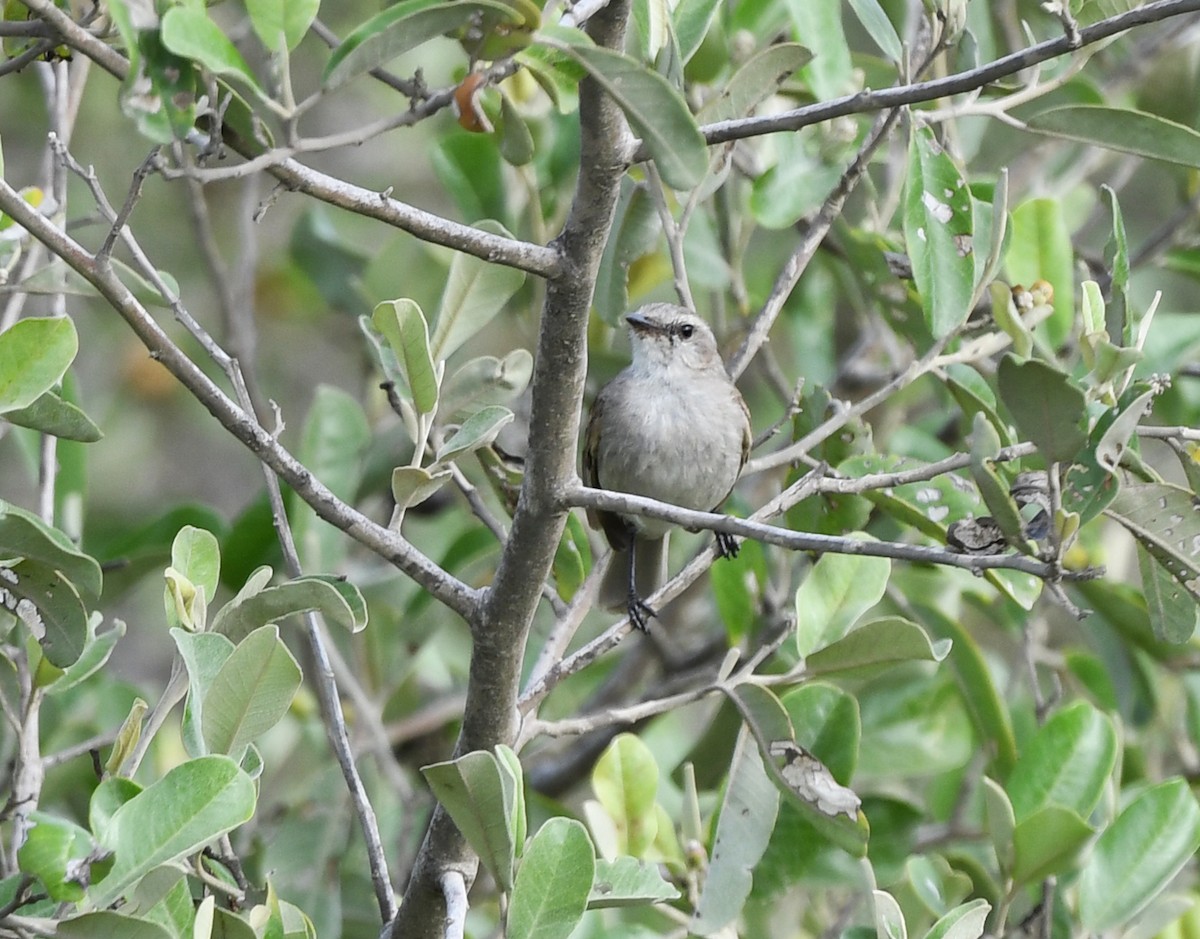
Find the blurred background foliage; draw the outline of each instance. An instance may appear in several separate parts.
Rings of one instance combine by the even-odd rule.
[[[721,935],[723,910],[734,907],[738,935],[779,936],[983,930],[971,901],[988,901],[990,931],[1062,936],[1114,929],[1131,936],[1191,934],[1198,913],[1191,855],[1200,839],[1200,812],[1188,790],[1200,766],[1200,687],[1191,596],[1172,612],[1172,636],[1145,598],[1157,576],[1117,524],[1098,517],[1066,552],[1067,567],[1106,566],[1105,578],[1073,585],[1058,604],[1027,574],[987,580],[966,571],[899,562],[844,566],[754,543],[667,610],[668,634],[627,646],[558,686],[536,714],[548,723],[707,683],[729,644],[751,652],[795,627],[798,633],[763,670],[776,676],[843,639],[804,621],[814,605],[861,629],[877,622],[921,624],[879,627],[882,645],[914,640],[912,661],[857,667],[845,648],[801,682],[778,689],[796,739],[860,797],[871,835],[865,865],[788,801],[737,835],[762,840],[751,886],[735,901],[703,900],[706,862],[716,883],[718,826],[747,758],[736,741],[749,707],[728,693],[635,724],[648,756],[606,724],[584,737],[545,735],[522,751],[532,830],[561,813],[585,817],[597,845],[660,863],[683,895],[673,918],[646,904],[588,914],[574,935],[676,935],[695,906],[697,934]],[[1200,129],[1198,21],[1190,14],[1051,61],[967,96],[913,106],[952,157],[975,203],[979,254],[998,187],[1007,186],[1010,220],[998,274],[1007,285],[1049,279],[1055,288],[1035,352],[1116,414],[1081,346],[1085,281],[1113,297],[1114,200],[1122,218],[1131,323],[1160,301],[1133,377],[1172,376],[1147,422],[1194,433],[1133,446],[1147,467],[1195,495],[1195,429],[1200,423],[1200,220],[1195,139],[1166,163],[1168,145],[1115,118],[1106,147],[1080,142],[1078,127],[1034,134],[1026,125],[1056,108],[1099,104]],[[336,210],[257,173],[206,183],[202,195],[238,314],[230,320],[196,232],[187,182],[150,174],[130,226],[206,329],[243,356],[262,400],[278,404],[284,444],[351,503],[383,523],[392,511],[392,468],[411,459],[413,440],[379,386],[385,374],[359,322],[384,301],[409,297],[433,318],[456,256],[362,215]],[[40,749],[46,755],[98,738],[107,749],[139,695],[155,700],[175,651],[162,614],[162,576],[184,525],[211,531],[220,547],[220,588],[210,608],[229,602],[259,565],[283,568],[259,465],[153,360],[102,300],[74,294],[66,302],[81,348],[63,390],[104,430],[98,443],[60,442],[57,525],[106,567],[101,610],[129,625],[105,669],[43,702]],[[590,395],[627,361],[620,315],[647,300],[674,299],[673,239],[697,305],[732,352],[878,116],[870,111],[710,148],[711,168],[693,195],[668,189],[644,163],[626,174],[589,326]],[[719,96],[749,62],[759,117],[901,82],[897,60],[919,61],[947,19],[958,28],[925,77],[963,71],[1063,32],[1061,19],[1036,2],[731,0],[714,4],[637,0],[626,52],[679,90],[700,125],[731,117]],[[768,453],[881,387],[932,345],[930,310],[904,263],[911,118],[878,150],[741,384]],[[579,169],[578,119],[567,80],[556,102],[532,76],[534,51],[522,50],[524,68],[411,125],[298,157],[321,171],[462,223],[492,218],[519,239],[545,245],[561,228]],[[450,756],[471,652],[468,628],[394,568],[320,524],[296,499],[289,504],[306,570],[344,576],[365,598],[370,627],[333,641],[378,715],[393,758],[361,760],[400,890],[433,802],[417,768]],[[311,690],[302,685],[286,714],[256,741],[261,761],[255,817],[234,838],[247,877],[306,911],[320,937],[378,935],[365,850]],[[746,479],[728,507],[744,516],[819,462],[856,476],[967,452],[978,412],[1016,441],[1030,424],[1001,392],[994,356],[928,373],[852,421],[797,463]],[[943,479],[930,489],[812,497],[787,511],[788,528],[937,544],[929,529],[993,509]],[[118,206],[152,145],[123,105],[119,82],[92,68],[69,147]],[[364,75],[319,95],[331,54],[313,30],[285,58],[295,101],[316,95],[300,124],[305,139],[352,131],[405,110],[405,98]],[[501,547],[449,486],[405,515],[405,537],[467,584],[488,585]],[[4,178],[15,188],[48,185],[46,63],[0,78]],[[543,284],[528,276],[447,362],[447,376],[477,355],[503,358],[535,347]],[[468,39],[437,36],[385,64],[389,72],[448,92],[476,65]],[[0,497],[31,509],[39,491],[37,433],[7,425],[0,443]],[[40,807],[83,824],[98,780],[86,757],[48,767]],[[272,94],[280,61],[254,39],[246,6],[229,0],[207,11]],[[602,547],[577,513],[555,566],[555,601],[567,603]],[[106,233],[86,185],[69,178],[67,230],[91,246]],[[179,728],[169,721],[156,737],[142,779],[156,780],[189,756]],[[322,6],[323,25],[344,38],[381,11],[374,2]],[[513,395],[499,450],[520,455],[530,434],[525,396]],[[951,352],[998,329],[986,298],[968,321],[952,324]],[[649,792],[606,803],[604,786],[633,786],[600,753],[638,762]],[[467,935],[491,935],[500,914],[495,892],[475,892]],[[458,463],[498,517],[507,507],[470,456]],[[1080,25],[1121,13],[1130,3],[1071,3]],[[547,602],[535,621],[528,670],[557,614]],[[161,307],[160,322],[215,376],[198,347]],[[678,566],[708,537],[682,534],[671,545]],[[634,846],[627,829],[649,814],[659,835]],[[379,754],[353,709],[348,717],[361,751]],[[686,234],[664,234],[659,199],[676,221],[686,212]],[[30,295],[24,315],[55,313],[54,297]],[[494,130],[467,129],[462,105],[481,111]],[[591,614],[581,635],[597,636],[612,618]],[[3,22],[24,21],[26,8],[10,1]],[[279,119],[259,103],[260,116],[282,141]],[[283,629],[306,675],[313,663]]]

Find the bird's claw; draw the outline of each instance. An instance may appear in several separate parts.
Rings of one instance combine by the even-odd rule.
[[[739,542],[735,536],[724,532],[716,532],[716,548],[718,556],[724,558],[737,558],[739,551]]]
[[[648,632],[648,619],[657,617],[657,612],[638,596],[631,593],[628,600],[627,613],[630,621],[635,628],[644,633]]]

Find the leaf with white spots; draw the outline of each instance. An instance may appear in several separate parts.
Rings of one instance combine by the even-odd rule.
[[[954,474],[943,474],[930,479],[873,489],[862,494],[875,505],[905,525],[914,527],[935,540],[942,541],[949,523],[982,513],[984,509],[975,486],[967,478]],[[884,454],[854,456],[838,465],[838,472],[843,476],[858,478],[868,475],[912,472],[919,471],[925,464],[914,459]]]
[[[912,135],[909,153],[909,179],[904,208],[904,225],[907,248],[926,321],[935,338],[947,336],[964,324],[970,312],[975,283],[974,226],[972,202],[965,175],[940,145],[930,128],[919,128]]]
[[[1200,603],[1200,498],[1188,490],[1171,485],[1153,483],[1124,486],[1106,512],[1125,527],[1151,556],[1190,596],[1193,601]],[[1154,589],[1161,590],[1161,584]]]

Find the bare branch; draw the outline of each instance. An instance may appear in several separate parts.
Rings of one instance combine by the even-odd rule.
[[[1038,64],[1071,52],[1076,48],[1100,42],[1124,31],[1200,10],[1200,0],[1159,0],[1103,20],[1079,30],[1079,42],[1076,46],[1068,36],[1060,36],[1019,50],[985,65],[941,78],[878,90],[867,89],[858,93],[768,116],[736,119],[704,126],[701,130],[709,145],[784,131],[792,131],[847,115],[880,111],[972,91]],[[637,161],[648,159],[648,154],[643,144],[634,156]]]
[[[33,209],[6,181],[0,180],[0,208],[86,279],[126,321],[155,358],[164,364],[227,430],[268,466],[323,518],[405,572],[429,592],[469,621],[475,614],[480,592],[450,576],[399,534],[388,530],[340,500],[249,414],[239,407],[176,345],[110,267],[98,265],[89,252]]]

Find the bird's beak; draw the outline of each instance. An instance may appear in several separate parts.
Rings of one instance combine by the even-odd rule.
[[[634,332],[642,334],[661,332],[661,328],[658,323],[639,313],[633,313],[626,316],[626,321]]]

